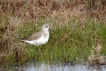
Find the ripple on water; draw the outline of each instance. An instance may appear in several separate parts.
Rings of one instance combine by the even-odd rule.
[[[79,64],[71,65],[67,64],[69,65],[58,64],[54,64],[54,65],[42,63],[43,64],[37,64],[32,63],[25,65],[21,67],[14,67],[4,68],[0,68],[0,71],[106,71],[106,67],[104,66],[96,66],[94,67],[90,66],[87,64],[83,65],[85,64]]]

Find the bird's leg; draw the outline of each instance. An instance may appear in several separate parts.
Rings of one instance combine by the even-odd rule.
[[[36,48],[36,52],[38,52],[38,47],[34,47]]]

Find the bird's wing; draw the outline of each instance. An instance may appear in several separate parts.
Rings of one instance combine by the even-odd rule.
[[[36,40],[41,36],[42,36],[41,32],[42,34],[41,30],[40,32],[38,32],[30,36],[28,36],[30,37],[26,39],[30,41],[31,40]]]

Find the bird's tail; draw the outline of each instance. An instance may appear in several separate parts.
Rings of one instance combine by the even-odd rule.
[[[23,42],[26,40],[19,40]]]
[[[22,38],[20,41],[24,42],[26,40]]]

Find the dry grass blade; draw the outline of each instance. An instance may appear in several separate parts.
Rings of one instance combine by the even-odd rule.
[[[99,53],[101,52],[102,47],[99,43],[96,49],[96,52]]]

